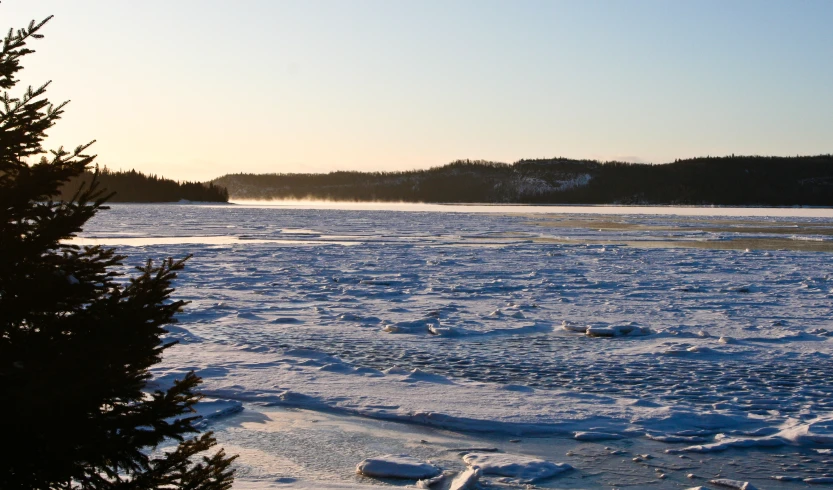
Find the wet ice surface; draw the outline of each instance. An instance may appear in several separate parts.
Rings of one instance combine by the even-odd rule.
[[[148,257],[195,255],[177,283],[177,297],[191,301],[170,334],[181,342],[155,371],[161,384],[194,368],[205,380],[205,390],[215,398],[249,403],[243,413],[208,424],[240,456],[244,479],[293,486],[314,479],[371,484],[350,473],[361,460],[389,453],[443,460],[429,444],[414,445],[394,432],[412,434],[415,428],[385,421],[386,444],[374,430],[345,431],[347,417],[302,436],[288,430],[262,431],[269,423],[222,422],[270,416],[263,404],[309,408],[457,430],[442,433],[449,443],[483,444],[576,467],[576,472],[535,484],[552,488],[635,487],[680,488],[704,485],[718,477],[755,482],[757,488],[802,487],[804,478],[829,478],[833,457],[821,452],[833,445],[832,312],[833,272],[830,253],[799,250],[745,250],[634,246],[638,242],[698,241],[729,242],[740,237],[825,242],[833,225],[832,218],[686,218],[659,216],[620,216],[604,227],[593,217],[533,217],[491,214],[132,205],[101,213],[85,231],[85,237],[148,239],[142,247],[119,246],[133,265]],[[352,434],[340,447],[349,457],[324,456],[303,438],[337,438]],[[581,333],[589,327],[596,332],[635,330],[651,332],[643,336],[591,337]],[[175,237],[208,237],[208,243],[175,244]],[[458,471],[465,465],[456,453],[442,468]]]

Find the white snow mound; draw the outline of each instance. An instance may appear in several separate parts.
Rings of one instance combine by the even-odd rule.
[[[441,469],[436,466],[409,456],[410,455],[384,455],[379,457],[369,458],[364,460],[358,464],[356,469],[357,473],[367,476],[387,478],[421,479],[434,477],[441,473]]]
[[[782,430],[775,436],[791,443],[799,445],[833,445],[833,415],[827,415],[805,422],[798,422],[793,425]]]
[[[508,454],[482,453],[473,452],[463,456],[464,462],[474,469],[480,469],[483,473],[504,476],[514,478],[523,483],[532,483],[549,478],[572,469],[570,465],[563,463],[555,463],[525,456]]]

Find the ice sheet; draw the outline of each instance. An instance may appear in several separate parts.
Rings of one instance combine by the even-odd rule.
[[[176,284],[176,298],[190,300],[168,338],[180,341],[154,370],[155,383],[163,384],[193,369],[204,378],[204,392],[233,408],[245,401],[324,410],[466,431],[563,435],[581,440],[651,440],[685,454],[690,447],[747,451],[776,444],[819,449],[831,447],[829,418],[833,417],[833,324],[833,270],[829,253],[794,250],[725,250],[586,244],[581,240],[666,239],[682,227],[690,238],[704,235],[707,223],[676,223],[670,232],[668,217],[622,217],[629,228],[600,231],[581,226],[557,228],[570,244],[537,240],[551,231],[522,216],[424,212],[354,211],[182,206],[117,206],[97,217],[87,234],[100,237],[108,230],[124,229],[124,236],[165,236],[167,243],[121,248],[133,266],[150,257],[195,255]],[[227,243],[176,244],[176,237],[216,233],[235,238]],[[789,219],[762,218],[755,230],[791,229]],[[813,218],[801,225],[817,234],[833,226],[830,218]],[[312,235],[320,245],[269,241],[279,239],[309,241]]]

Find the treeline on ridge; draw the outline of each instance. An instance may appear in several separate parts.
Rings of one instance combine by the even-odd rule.
[[[105,167],[99,171],[98,179],[103,189],[116,194],[108,201],[113,202],[177,202],[182,200],[208,202],[228,202],[229,195],[226,189],[213,183],[205,183],[184,181],[180,182],[154,175],[148,175],[134,170],[126,171],[112,171]],[[73,179],[61,189],[60,199],[69,200],[74,195],[83,183],[89,185],[94,173],[88,170],[79,176]]]
[[[833,206],[833,155],[786,157],[751,156],[701,157],[657,165],[557,158],[524,160],[509,164],[499,162],[462,160],[431,169],[396,172],[357,172],[341,171],[323,174],[228,174],[211,182],[227,189],[233,199],[314,199],[360,201],[458,202],[552,204],[615,204],[821,206]]]

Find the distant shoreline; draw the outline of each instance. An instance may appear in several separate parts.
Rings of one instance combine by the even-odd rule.
[[[230,200],[313,200],[359,202],[410,202],[484,205],[633,206],[696,206],[791,207],[796,206],[833,207],[833,154],[812,156],[782,157],[741,156],[694,158],[661,165],[654,165],[556,158],[518,161],[512,164],[497,162],[462,160],[432,169],[394,172],[333,172],[326,174],[228,174],[209,183],[227,189]]]

